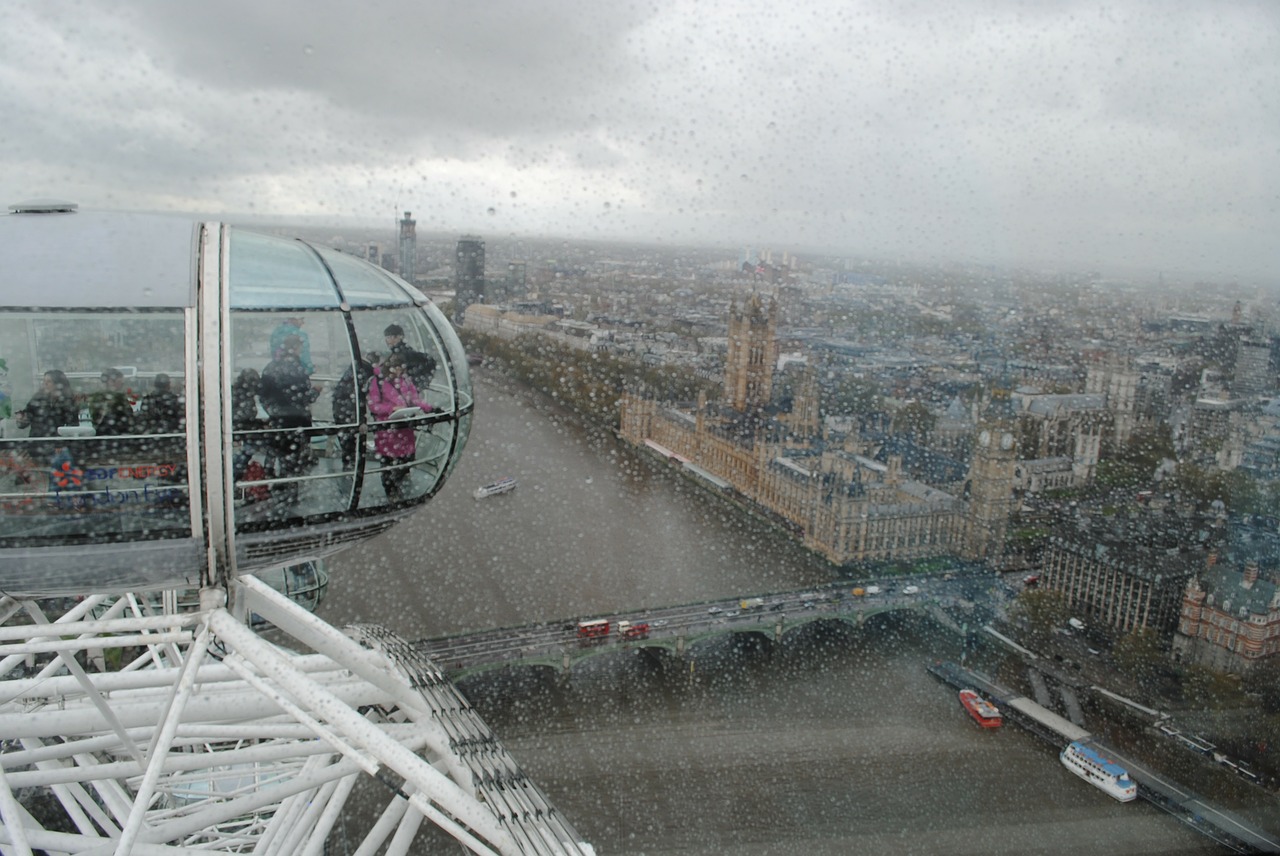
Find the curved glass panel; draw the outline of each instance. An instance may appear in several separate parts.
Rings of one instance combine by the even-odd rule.
[[[470,388],[461,393],[467,399],[466,404],[467,409],[461,419],[459,420],[455,447],[446,463],[445,469],[440,477],[442,482],[450,477],[462,456],[462,451],[467,442],[473,418],[473,412],[470,408]]]
[[[459,402],[471,400],[457,389],[457,365],[450,361],[452,330],[446,325],[442,335],[423,306],[351,311],[231,312],[233,457],[237,531],[272,530],[283,521],[327,518],[419,503],[433,494],[461,450]]]
[[[371,459],[365,471],[364,489],[361,496],[361,508],[371,508],[381,505],[394,505],[410,501],[420,501],[432,495],[439,485],[450,464],[450,454],[455,448],[456,422],[430,422],[420,419],[375,421],[371,429]]]
[[[402,309],[374,309],[351,313],[361,351],[372,374],[364,389],[362,406],[367,414],[366,450],[369,458],[362,487],[360,506],[365,508],[420,499],[433,493],[444,467],[433,463],[442,453],[447,455],[454,429],[451,423],[435,424],[454,410],[454,396],[450,393],[452,369],[444,358],[439,336],[420,307],[408,306]]]
[[[339,286],[343,300],[352,308],[401,304],[412,304],[412,299],[391,277],[371,264],[327,248],[314,247],[329,267]]]
[[[312,250],[304,243],[230,229],[229,272],[230,303],[232,308],[337,308],[339,301],[331,276]]]
[[[236,486],[236,528],[267,527],[282,520],[330,515],[344,512],[351,506],[351,478],[344,474],[342,457],[332,441],[334,424],[334,392],[343,376],[349,377],[353,359],[345,314],[338,311],[298,313],[232,311],[231,315],[232,433],[232,471]]]
[[[184,361],[184,314],[180,311],[132,313],[89,311],[52,313],[7,313],[0,316],[0,463],[0,544],[8,546],[146,540],[191,536],[186,438],[186,397]]]
[[[457,368],[445,358],[446,346],[436,327],[432,326],[422,307],[406,307],[406,310],[369,311],[357,314],[357,330],[361,332],[361,341],[366,341],[365,331],[371,323],[379,328],[378,336],[382,344],[368,357],[373,364],[380,365],[393,353],[401,353],[408,362],[407,374],[417,390],[436,411],[456,410],[452,378]],[[397,335],[390,331],[401,330]]]
[[[434,303],[425,303],[421,307],[434,329],[447,331],[447,335],[442,336],[441,340],[448,353],[448,360],[454,373],[453,382],[454,391],[462,398],[457,404],[459,410],[469,410],[472,403],[470,399],[471,382],[469,376],[469,366],[462,343],[454,332],[450,322]]]

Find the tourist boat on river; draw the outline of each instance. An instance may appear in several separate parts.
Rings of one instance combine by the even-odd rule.
[[[1092,747],[1078,741],[1072,741],[1060,752],[1060,759],[1065,767],[1083,779],[1119,801],[1126,802],[1135,799],[1137,795],[1136,785],[1129,775],[1126,769],[1105,756]]]
[[[474,498],[479,499],[508,492],[512,490],[517,486],[516,478],[508,476],[497,481],[477,488],[474,493]]]
[[[962,689],[959,693],[959,697],[962,704],[976,722],[984,728],[994,728],[1002,725],[1002,715],[997,707],[991,702],[983,698],[976,692],[970,689]]]

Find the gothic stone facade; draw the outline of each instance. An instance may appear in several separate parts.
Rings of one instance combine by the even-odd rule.
[[[804,544],[838,565],[875,560],[916,559],[947,555],[972,555],[971,539],[989,549],[990,527],[971,523],[972,503],[962,501],[947,493],[902,477],[894,463],[886,465],[846,450],[817,451],[765,440],[763,431],[748,437],[727,431],[700,407],[693,413],[627,394],[622,405],[620,436],[638,446],[649,440],[685,458],[731,485],[742,495],[802,533]]]

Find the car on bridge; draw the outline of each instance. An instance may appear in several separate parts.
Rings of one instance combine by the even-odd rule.
[[[623,620],[618,622],[618,635],[620,640],[637,639],[644,639],[648,638],[650,627],[649,623],[641,622],[633,623],[629,621]]]
[[[902,593],[906,595],[912,595],[920,593],[920,587],[913,585],[907,585],[902,589]]]

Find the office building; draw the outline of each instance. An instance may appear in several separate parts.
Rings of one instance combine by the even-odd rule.
[[[485,296],[485,245],[483,240],[476,236],[462,236],[457,243],[455,253],[455,323],[460,323],[467,307],[474,303],[483,303]]]
[[[405,211],[404,216],[399,222],[399,275],[406,281],[412,284],[414,280],[416,263],[416,221],[412,219],[411,212]]]

